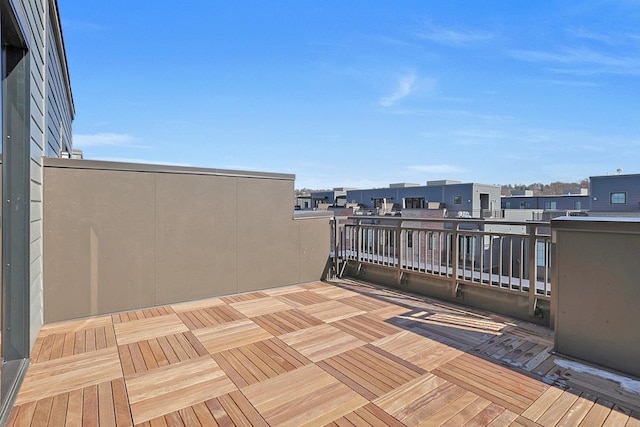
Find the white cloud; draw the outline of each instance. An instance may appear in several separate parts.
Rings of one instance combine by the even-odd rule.
[[[604,54],[593,50],[581,48],[582,49],[566,49],[561,52],[556,52],[525,50],[512,50],[510,53],[513,58],[523,61],[530,62],[536,62],[554,64],[567,67],[552,69],[554,72],[582,75],[605,74],[617,74],[636,75],[640,74],[640,60],[634,55],[624,56],[626,55],[613,56],[608,54]]]
[[[392,106],[402,99],[410,95],[414,88],[416,83],[417,77],[414,73],[410,73],[398,79],[396,90],[389,96],[380,98],[379,104],[384,107],[388,107]]]
[[[485,31],[476,31],[454,30],[430,25],[425,31],[419,31],[416,35],[421,38],[431,40],[431,41],[443,44],[457,46],[462,46],[474,44],[480,42],[484,42],[496,38],[493,33]]]
[[[79,148],[84,147],[107,146],[132,147],[139,147],[140,145],[136,144],[136,138],[128,134],[108,133],[98,133],[94,134],[73,134],[73,145]]]
[[[433,164],[429,165],[414,165],[407,167],[411,170],[427,173],[439,173],[443,174],[448,173],[464,173],[468,172],[465,169],[455,166],[447,164]]]

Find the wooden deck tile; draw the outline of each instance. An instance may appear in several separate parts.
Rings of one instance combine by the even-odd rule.
[[[210,354],[249,344],[266,339],[272,338],[272,335],[249,319],[245,319],[237,321],[230,322],[213,327],[199,329],[192,332],[204,346]]]
[[[328,298],[308,290],[303,290],[296,292],[291,292],[277,296],[281,299],[286,303],[295,307],[299,307],[326,302],[331,300]]]
[[[488,400],[481,397],[477,397],[473,401],[468,404],[463,409],[459,411],[448,420],[442,424],[442,426],[451,427],[455,427],[465,425],[469,422],[473,424],[472,420],[493,403]],[[506,410],[506,413],[514,415],[514,419],[518,415]],[[509,425],[512,420],[503,425]]]
[[[388,319],[400,316],[405,316],[409,310],[407,307],[396,305],[388,305],[388,306],[377,310],[373,310],[371,313],[383,319]]]
[[[390,323],[402,328],[435,340],[444,344],[452,346],[465,351],[477,346],[489,338],[494,333],[466,327],[455,327],[431,321],[428,317],[423,318],[411,316],[405,316],[401,317],[395,317],[389,320]]]
[[[372,346],[366,346],[350,350],[333,357],[325,359],[317,364],[319,366],[345,384],[369,400],[373,400],[393,390],[425,373],[425,371],[402,360],[385,351]]]
[[[378,406],[386,412],[394,416],[397,414],[406,413],[405,409],[424,396],[429,394],[441,386],[448,384],[447,381],[432,374],[427,373],[380,397],[372,401]]]
[[[123,379],[118,379],[96,384],[66,392],[35,401],[14,405],[12,417],[7,426],[36,426],[87,425],[93,420],[101,426],[133,426],[129,409],[129,405]]]
[[[267,427],[268,425],[262,417],[239,391],[234,391],[215,398],[157,417],[148,421],[146,425],[152,426],[156,425],[169,426],[183,425],[187,427],[199,425],[204,426],[228,425],[251,426],[262,426]]]
[[[208,354],[207,350],[197,339],[192,332],[188,331],[183,333],[136,342],[119,346],[119,352],[124,375],[127,376],[137,373],[145,372],[163,366],[203,356]]]
[[[114,324],[117,341],[119,345],[127,344],[138,341],[147,340],[154,338],[175,334],[188,331],[188,329],[176,314],[171,314],[156,317],[152,317],[136,320],[131,320],[126,322]]]
[[[421,425],[468,426],[609,425],[635,427],[640,425],[638,397],[613,381],[555,364],[559,357],[548,353],[553,332],[525,322],[346,280],[339,286],[319,282],[154,308],[43,326],[32,350],[32,361],[8,420],[8,426],[37,425],[100,426],[119,425],[170,426],[177,425]]]
[[[331,325],[354,336],[359,339],[367,342],[371,342],[396,333],[402,332],[403,330],[386,322],[377,316],[372,314],[364,314],[361,315],[344,319],[331,323]]]
[[[112,321],[111,316],[101,316],[97,317],[86,318],[61,322],[57,322],[52,324],[47,324],[42,327],[39,333],[39,338],[43,338],[51,334],[55,334],[75,332],[88,329],[108,326],[112,325]]]
[[[252,404],[270,425],[285,426],[323,425],[341,417],[368,403],[365,399],[315,365],[309,365],[293,371],[259,383],[243,388],[242,392]],[[278,389],[278,393],[273,392]]]
[[[279,337],[284,342],[314,362],[336,355],[343,352],[365,344],[365,342],[354,337],[328,324],[325,324],[293,332]]]
[[[136,424],[147,421],[152,419],[233,391],[236,387],[223,371],[211,357],[206,356],[159,368],[153,371],[134,375],[126,379],[126,383],[133,419]]]
[[[317,318],[326,322],[332,322],[365,313],[364,311],[338,301],[329,301],[327,302],[301,307],[300,310]]]
[[[278,296],[285,295],[289,293],[294,293],[301,292],[307,290],[303,285],[293,285],[289,286],[285,286],[274,288],[267,289],[260,291],[269,296]]]
[[[286,347],[276,338],[255,343],[214,354],[214,358],[235,384],[240,388],[274,377],[311,363],[308,359],[291,349]]]
[[[556,425],[565,415],[576,402],[580,394],[581,393],[570,390],[566,390],[559,397],[540,417],[535,420],[538,424],[547,425]]]
[[[503,367],[468,354],[464,354],[442,365],[434,370],[435,374],[464,388],[490,400],[495,403],[515,413],[521,414],[526,409],[541,395],[545,392],[548,386],[526,376]]]
[[[115,346],[116,344],[114,329],[110,321],[109,324],[79,329],[75,328],[69,331],[58,333],[49,333],[40,339],[42,344],[32,351],[31,358],[34,363],[61,358],[75,354],[79,354],[91,351],[99,350]]]
[[[258,299],[266,298],[269,296],[263,292],[249,292],[251,293],[246,293],[234,295],[225,296],[220,298],[222,301],[228,304],[255,300]]]
[[[263,298],[231,303],[230,304],[233,308],[240,312],[247,317],[254,317],[286,310],[294,308],[292,305],[287,304],[279,299],[274,297],[265,296]]]
[[[190,311],[204,309],[217,306],[226,304],[222,299],[218,297],[208,298],[185,302],[173,304],[169,305],[176,313],[180,313],[186,311]]]
[[[438,342],[409,331],[401,331],[403,332],[388,336],[373,342],[371,344],[376,346],[400,357],[415,365],[424,369],[430,371],[464,353],[457,349],[441,344]]]
[[[336,427],[345,426],[362,426],[385,427],[404,427],[404,424],[399,421],[372,403],[370,403],[361,407],[332,422],[328,426]]]
[[[139,320],[172,314],[174,313],[173,309],[168,306],[161,306],[157,307],[152,307],[147,309],[137,310],[116,314],[112,315],[113,322],[114,324],[119,323],[126,322],[134,320]]]
[[[392,306],[392,305],[374,298],[369,297],[362,295],[354,295],[354,296],[343,298],[339,301],[352,306],[366,312],[374,312],[378,310],[382,310],[387,309]]]
[[[251,318],[254,322],[275,336],[276,336],[319,325],[324,323],[322,321],[298,309],[291,309],[263,315]]]
[[[39,400],[76,389],[122,377],[122,372],[119,360],[117,348],[112,347],[92,352],[80,354],[31,365],[26,375],[16,400],[16,406],[29,401]]]
[[[356,292],[336,286],[320,286],[318,287],[306,288],[317,294],[332,300],[339,300],[345,298],[352,297],[361,295]]]
[[[192,330],[201,328],[214,326],[225,323],[245,318],[245,316],[230,306],[224,303],[215,306],[192,310],[179,312],[178,315],[187,327]]]
[[[491,403],[479,413],[464,425],[469,427],[474,426],[486,426],[493,423],[496,419],[504,414],[507,410],[499,405],[494,403]]]

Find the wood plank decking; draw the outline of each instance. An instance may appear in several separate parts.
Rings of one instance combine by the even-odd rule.
[[[319,282],[43,326],[34,347],[29,368],[9,419],[8,426],[179,426],[254,425],[289,426],[312,425],[355,426],[572,425],[640,426],[640,395],[611,380],[557,365],[558,357],[550,354],[552,335],[550,330],[499,316],[355,282],[343,281],[333,284]]]

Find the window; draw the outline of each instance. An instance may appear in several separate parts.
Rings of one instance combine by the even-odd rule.
[[[510,201],[506,201],[505,204],[505,208],[508,209],[511,207],[511,203]]]
[[[626,204],[626,192],[615,192],[610,194],[610,204]]]
[[[424,209],[425,205],[425,198],[423,197],[416,197],[414,198],[406,198],[404,199],[404,203],[405,209]]]
[[[458,196],[454,196],[453,200],[453,204],[456,205],[462,205],[462,201],[463,199],[461,195],[456,195]]]
[[[520,202],[520,209],[526,209],[530,208],[530,202]]]
[[[542,241],[538,241],[536,245],[536,254],[537,266],[540,267],[545,267],[546,265],[546,252],[547,254],[546,247],[546,242]]]
[[[574,204],[574,209],[577,210],[581,210],[581,201],[575,201]]]
[[[384,207],[384,204],[390,202],[391,199],[392,201],[392,198],[386,198],[388,199],[382,198],[373,198],[372,201],[373,207],[376,208],[380,208]]]
[[[556,201],[545,201],[544,204],[544,209],[547,210],[555,210],[556,208]]]

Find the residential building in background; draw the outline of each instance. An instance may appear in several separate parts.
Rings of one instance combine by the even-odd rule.
[[[358,190],[348,190],[346,196],[348,203],[357,204],[361,210],[387,214],[412,209],[446,209],[446,216],[469,217],[481,217],[484,213],[498,210],[500,206],[500,186],[475,183],[461,183],[460,181],[444,180],[428,181],[426,185],[421,185],[409,183],[399,183],[391,184],[386,188]]]
[[[592,216],[640,216],[640,174],[620,174],[618,175],[594,176],[590,177],[590,212]]]

